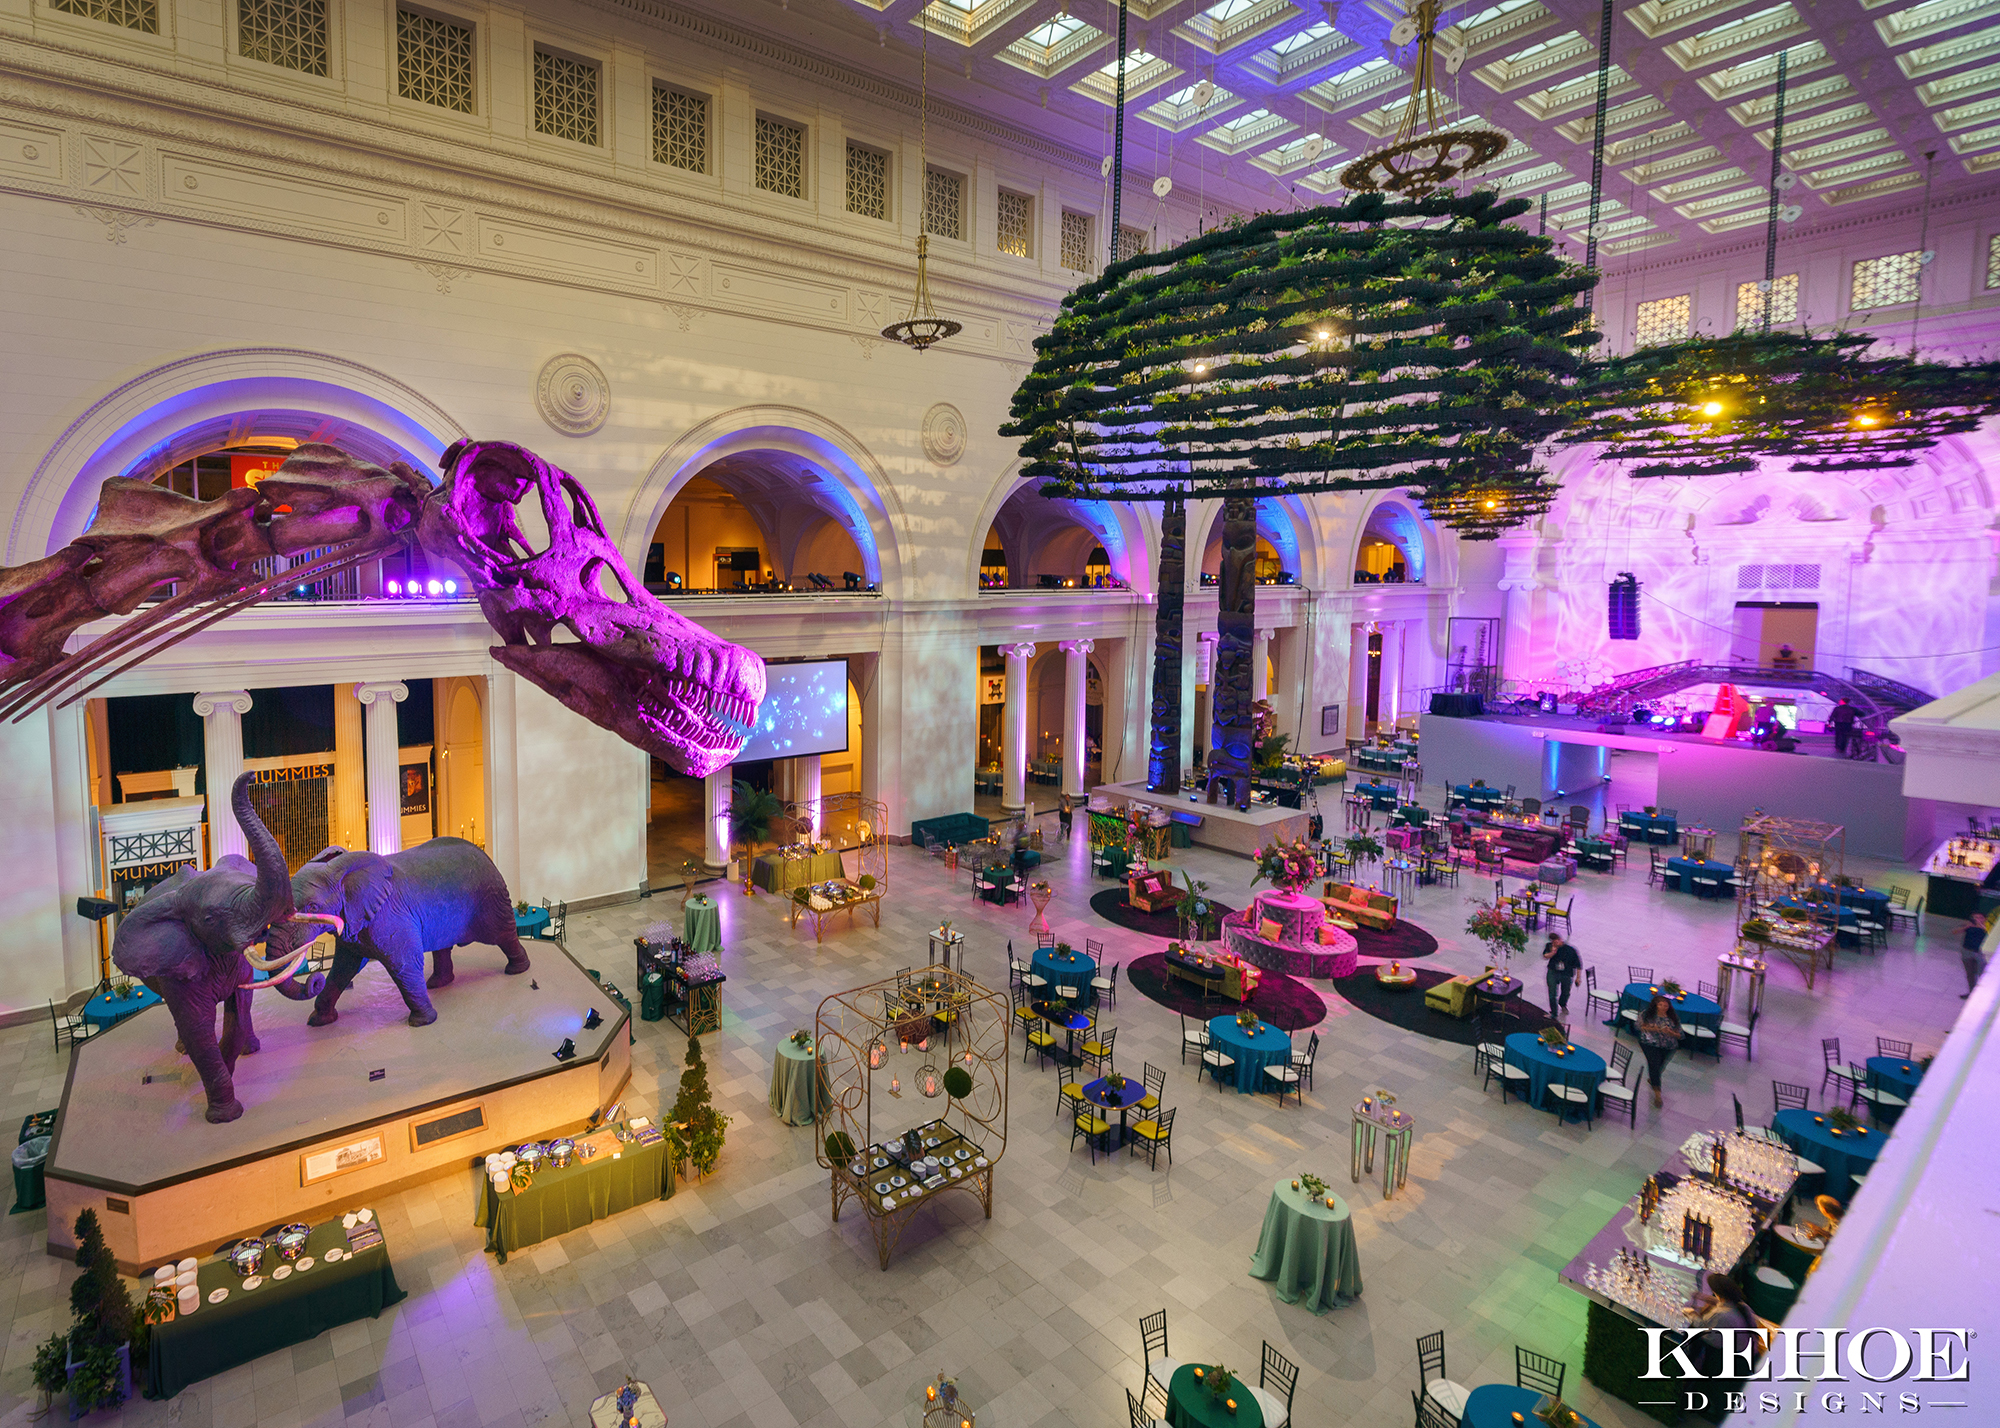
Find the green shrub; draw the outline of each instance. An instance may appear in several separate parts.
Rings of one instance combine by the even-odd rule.
[[[962,1067],[955,1066],[946,1071],[943,1079],[944,1089],[952,1099],[962,1099],[971,1093],[973,1083],[970,1073]]]

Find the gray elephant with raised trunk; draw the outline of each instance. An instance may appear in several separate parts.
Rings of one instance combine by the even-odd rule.
[[[470,943],[490,943],[505,952],[507,974],[525,973],[531,964],[518,936],[510,893],[497,867],[478,846],[456,837],[439,837],[391,855],[329,847],[300,868],[291,880],[291,896],[301,915],[329,920],[336,928],[336,949],[329,974],[308,1024],[319,1027],[337,1021],[337,1001],[369,958],[382,963],[409,1007],[411,1026],[428,1025],[438,1016],[426,991],[453,981],[452,949]],[[293,938],[315,936],[311,929],[272,929],[271,948],[290,950]],[[426,952],[433,957],[433,971],[426,982],[424,968]]]
[[[207,1120],[220,1123],[236,1119],[244,1111],[233,1090],[233,1069],[239,1056],[259,1049],[250,1013],[253,991],[270,986],[299,1001],[319,991],[318,978],[301,987],[294,976],[326,918],[307,918],[308,927],[299,928],[284,856],[249,804],[247,773],[235,781],[229,800],[255,861],[226,853],[208,870],[185,869],[161,883],[119,921],[111,954],[117,966],[161,995],[176,1026],[180,1044],[201,1077],[208,1098]],[[283,928],[284,956],[258,957],[247,950],[274,928]],[[222,1030],[218,1038],[215,1012],[222,1006]]]

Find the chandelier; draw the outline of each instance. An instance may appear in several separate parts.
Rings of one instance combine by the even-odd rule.
[[[1341,172],[1340,183],[1350,191],[1381,191],[1409,195],[1429,193],[1455,177],[1463,176],[1497,158],[1508,147],[1508,136],[1490,129],[1441,129],[1437,117],[1437,93],[1434,77],[1435,62],[1442,57],[1447,73],[1456,73],[1465,56],[1461,42],[1436,34],[1441,0],[1421,0],[1416,9],[1397,23],[1391,33],[1391,42],[1399,47],[1415,40],[1418,46],[1411,91],[1391,143],[1355,160]],[[1420,104],[1428,133],[1416,134]]]
[[[881,330],[881,336],[921,352],[961,331],[963,324],[938,316],[928,290],[927,269],[928,240],[926,203],[919,203],[919,232],[916,243],[917,267],[912,303],[908,317]],[[922,37],[922,76],[920,90],[920,151],[919,174],[928,176],[927,147],[928,28],[920,26]]]

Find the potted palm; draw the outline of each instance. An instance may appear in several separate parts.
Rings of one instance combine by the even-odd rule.
[[[729,821],[732,848],[739,843],[744,847],[743,891],[747,896],[752,893],[750,864],[757,846],[770,838],[774,823],[783,816],[783,804],[771,793],[739,780],[733,783]]]

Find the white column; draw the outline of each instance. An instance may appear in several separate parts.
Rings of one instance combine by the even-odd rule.
[[[368,849],[384,855],[401,850],[401,796],[399,773],[399,743],[395,705],[407,698],[408,687],[399,680],[357,684],[353,693],[364,709],[365,733],[365,775],[368,815]]]
[[[252,708],[252,697],[244,690],[198,692],[193,701],[194,712],[204,719],[204,753],[211,864],[227,852],[247,856],[247,842],[230,806],[230,795],[234,782],[243,771],[241,717]]]
[[[812,834],[815,839],[824,836],[824,820],[820,804],[823,788],[821,756],[816,754],[794,758],[793,792],[794,802],[810,810]]]
[[[1251,692],[1253,701],[1262,700],[1269,698],[1269,648],[1273,630],[1260,628],[1253,631]]]
[[[335,743],[334,774],[331,805],[333,818],[329,831],[329,842],[352,849],[363,846],[366,829],[366,787],[363,739],[364,715],[353,686],[345,683],[334,686]]]
[[[710,869],[725,870],[731,858],[728,823],[732,783],[732,766],[726,765],[705,777],[703,800],[704,860]]]
[[[1007,811],[1025,808],[1027,663],[1037,649],[1033,641],[1001,646],[1005,661],[1005,699],[1003,729],[1003,773],[1002,806]]]
[[[1087,712],[1088,656],[1094,651],[1094,642],[1090,640],[1062,641],[1060,647],[1065,655],[1065,699],[1064,703],[1062,791],[1073,797],[1084,794],[1088,751]]]

